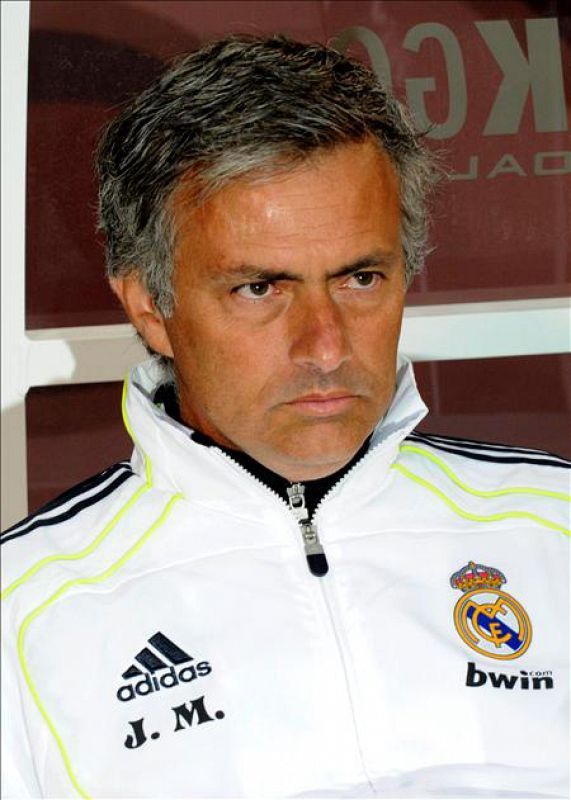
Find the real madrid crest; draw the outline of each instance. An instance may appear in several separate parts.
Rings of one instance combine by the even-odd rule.
[[[456,629],[463,641],[476,652],[495,659],[508,660],[518,658],[526,652],[532,640],[532,630],[529,618],[521,604],[506,592],[501,591],[501,586],[507,582],[505,576],[497,569],[479,564],[472,561],[451,576],[450,581],[452,588],[461,590],[462,596],[458,599],[454,611],[454,621]]]

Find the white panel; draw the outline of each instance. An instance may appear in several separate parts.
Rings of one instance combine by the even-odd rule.
[[[134,330],[130,325],[126,324],[28,331],[28,376],[29,386],[41,386],[57,384],[121,381],[135,364],[147,357],[145,349],[136,337]]]
[[[415,361],[466,359],[558,353],[571,351],[571,302],[565,298],[548,299],[456,304],[412,307],[406,310],[400,345],[400,349]]]
[[[27,497],[25,414],[24,400],[27,389],[26,368],[25,312],[25,179],[29,2],[1,2],[2,40],[2,123],[1,130],[2,202],[1,344],[2,432],[2,527],[8,526],[27,511]]]

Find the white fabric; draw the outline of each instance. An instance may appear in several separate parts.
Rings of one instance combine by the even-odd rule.
[[[4,797],[364,797],[565,797],[568,751],[568,540],[558,528],[569,525],[569,505],[561,498],[531,492],[479,495],[458,486],[451,474],[473,489],[492,492],[511,486],[560,493],[568,491],[568,470],[551,464],[523,463],[509,449],[499,453],[516,461],[478,460],[405,439],[425,413],[409,365],[402,363],[394,403],[374,435],[370,451],[321,504],[314,518],[331,568],[323,579],[309,574],[298,525],[285,503],[218,449],[202,447],[150,401],[157,377],[152,364],[139,367],[131,377],[126,404],[127,417],[137,442],[132,463],[136,473],[112,493],[58,525],[39,528],[5,543],[3,590],[32,568],[33,572],[4,598]],[[532,622],[531,643],[524,653],[507,661],[478,653],[463,640],[454,625],[454,609],[463,592],[449,584],[452,575],[472,561],[500,571],[507,580],[501,590],[514,598]],[[159,631],[191,659],[178,663],[148,641]],[[147,647],[165,666],[148,673],[136,658]],[[151,463],[151,488],[145,488],[145,458]],[[495,456],[499,451],[467,448],[466,453]],[[133,666],[142,672],[134,678],[122,677]]]

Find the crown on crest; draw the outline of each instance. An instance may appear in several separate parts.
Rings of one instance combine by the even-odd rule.
[[[483,588],[498,589],[506,582],[505,576],[497,569],[470,561],[468,564],[451,576],[450,581],[451,586],[465,592],[475,589]]]

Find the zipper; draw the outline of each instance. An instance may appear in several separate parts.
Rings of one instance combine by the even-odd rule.
[[[274,497],[293,514],[301,533],[307,562],[310,572],[317,577],[322,577],[330,570],[323,547],[320,541],[315,523],[308,518],[308,513],[305,502],[305,486],[299,482],[287,488],[288,498],[288,503],[276,492],[225,452],[217,448],[213,448],[215,452],[228,461]],[[319,507],[325,498],[319,502]],[[333,487],[326,496],[332,491]]]
[[[314,520],[324,501],[353,471],[366,458],[379,446],[375,445],[325,494],[317,506],[312,521],[308,517],[308,512],[305,501],[305,485],[296,483],[287,488],[288,503],[276,492],[222,450],[215,448],[216,452],[267,491],[292,513],[300,529],[309,570],[314,576],[323,577],[330,569]],[[329,595],[327,581],[320,584],[326,612],[343,674],[357,750],[362,772],[373,796],[378,795],[367,771],[354,704],[348,670],[334,612]]]
[[[314,515],[313,520],[308,519],[308,512],[305,501],[305,486],[300,483],[296,483],[287,488],[289,507],[299,525],[302,535],[306,557],[310,572],[317,577],[322,577],[329,571],[329,567],[323,546],[319,539]],[[356,715],[349,674],[334,611],[330,597],[331,585],[325,580],[320,586],[325,607],[342,671],[349,705],[356,746],[362,772],[374,797],[377,793],[366,768],[365,760],[359,727]],[[322,499],[318,505],[316,512],[325,498],[351,471],[351,469]]]
[[[308,513],[305,502],[305,486],[298,482],[287,488],[288,498],[288,503],[277,493],[256,476],[223,451],[217,448],[212,449],[221,456],[267,491],[290,510],[295,518],[301,533],[308,567],[311,573],[317,577],[322,577],[328,573],[329,566],[324,549],[319,537],[315,519],[323,504],[339,485],[346,480],[351,473],[383,443],[379,441],[365,453],[362,458],[347,471],[326,493],[319,502],[316,508],[312,519],[308,519]]]
[[[289,507],[296,519],[300,528],[306,556],[310,572],[317,577],[323,577],[329,570],[329,566],[323,546],[319,538],[316,522],[317,515],[323,504],[339,485],[346,480],[355,469],[379,447],[381,443],[377,443],[366,452],[360,460],[356,463],[326,492],[317,505],[312,519],[309,521],[305,501],[305,488],[303,484],[299,483],[294,484],[287,490],[289,502]]]
[[[287,488],[289,507],[295,517],[301,532],[306,558],[310,572],[317,577],[322,577],[330,570],[323,547],[319,539],[317,528],[314,522],[309,519],[305,501],[305,486],[299,482]]]

